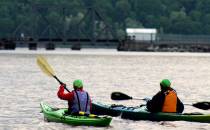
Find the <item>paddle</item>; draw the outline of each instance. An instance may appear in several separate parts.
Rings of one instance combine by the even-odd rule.
[[[148,99],[146,98],[134,98],[128,95],[121,92],[112,92],[111,95],[111,99],[114,100],[127,100],[131,99],[138,100],[142,100],[146,101]],[[198,103],[190,104],[185,104],[183,105],[188,105],[201,109],[206,110],[210,109],[210,102],[196,102]]]
[[[127,100],[131,99],[138,100],[146,100],[146,98],[134,98],[123,93],[119,92],[113,92],[111,95],[111,99],[114,100]]]
[[[65,84],[59,80],[55,74],[55,73],[52,68],[48,63],[46,59],[42,56],[41,55],[37,57],[37,63],[41,70],[47,75],[56,79],[60,84]],[[66,87],[65,85],[64,88],[69,92],[70,92]]]

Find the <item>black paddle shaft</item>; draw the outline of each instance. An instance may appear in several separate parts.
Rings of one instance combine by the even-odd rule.
[[[57,77],[57,76],[54,75],[53,77],[60,83],[60,85],[64,84],[64,83],[60,81]]]
[[[64,84],[64,83],[60,81],[57,77],[57,76],[54,75],[53,77],[60,83],[60,85]],[[64,87],[68,92],[70,92],[66,86],[65,84]]]

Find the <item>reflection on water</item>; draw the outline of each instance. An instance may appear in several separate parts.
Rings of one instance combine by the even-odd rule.
[[[210,55],[202,53],[141,53],[108,51],[94,51],[90,50],[88,51],[68,52],[68,54],[64,54],[63,51],[36,51],[28,52],[16,51],[12,52],[4,51],[0,52],[0,86],[1,90],[0,95],[0,102],[1,106],[0,113],[0,129],[10,130],[13,129],[30,129],[39,130],[70,129],[110,129],[114,130],[121,129],[129,130],[140,129],[148,130],[152,129],[159,130],[168,129],[177,130],[186,129],[184,130],[199,129],[208,130],[210,127],[207,123],[194,123],[181,121],[173,122],[162,122],[140,121],[123,120],[118,117],[115,117],[110,127],[104,128],[87,127],[83,126],[74,127],[60,123],[46,122],[43,120],[43,116],[40,112],[39,102],[44,101],[58,107],[63,107],[67,106],[67,103],[58,99],[56,95],[58,87],[58,83],[54,79],[49,77],[42,73],[36,64],[36,55],[39,53],[43,53],[53,67],[57,76],[71,88],[71,82],[75,79],[79,78],[83,80],[85,85],[85,88],[90,94],[94,100],[106,103],[111,103],[129,105],[133,106],[145,103],[142,101],[137,101],[133,100],[129,101],[112,101],[110,98],[110,94],[114,91],[120,91],[132,96],[140,98],[150,97],[156,93],[159,89],[159,83],[161,79],[168,78],[172,80],[172,84],[177,91],[180,98],[186,103],[191,103],[199,101],[210,101],[209,91],[210,87]],[[188,106],[186,106],[185,112],[197,112],[210,113],[209,111],[204,111]]]

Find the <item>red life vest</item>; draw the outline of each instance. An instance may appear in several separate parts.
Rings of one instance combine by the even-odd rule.
[[[177,109],[177,95],[175,91],[173,90],[167,90],[169,91],[165,92],[165,98],[164,103],[162,108],[162,112],[169,112],[173,113],[177,112],[176,107]]]

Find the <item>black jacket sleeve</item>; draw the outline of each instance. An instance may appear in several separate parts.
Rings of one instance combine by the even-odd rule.
[[[182,113],[184,109],[184,105],[177,96],[177,113]]]
[[[161,112],[162,110],[162,108],[165,98],[164,94],[160,92],[157,93],[157,94],[153,96],[152,100],[148,101],[146,105],[148,110],[151,112]]]

